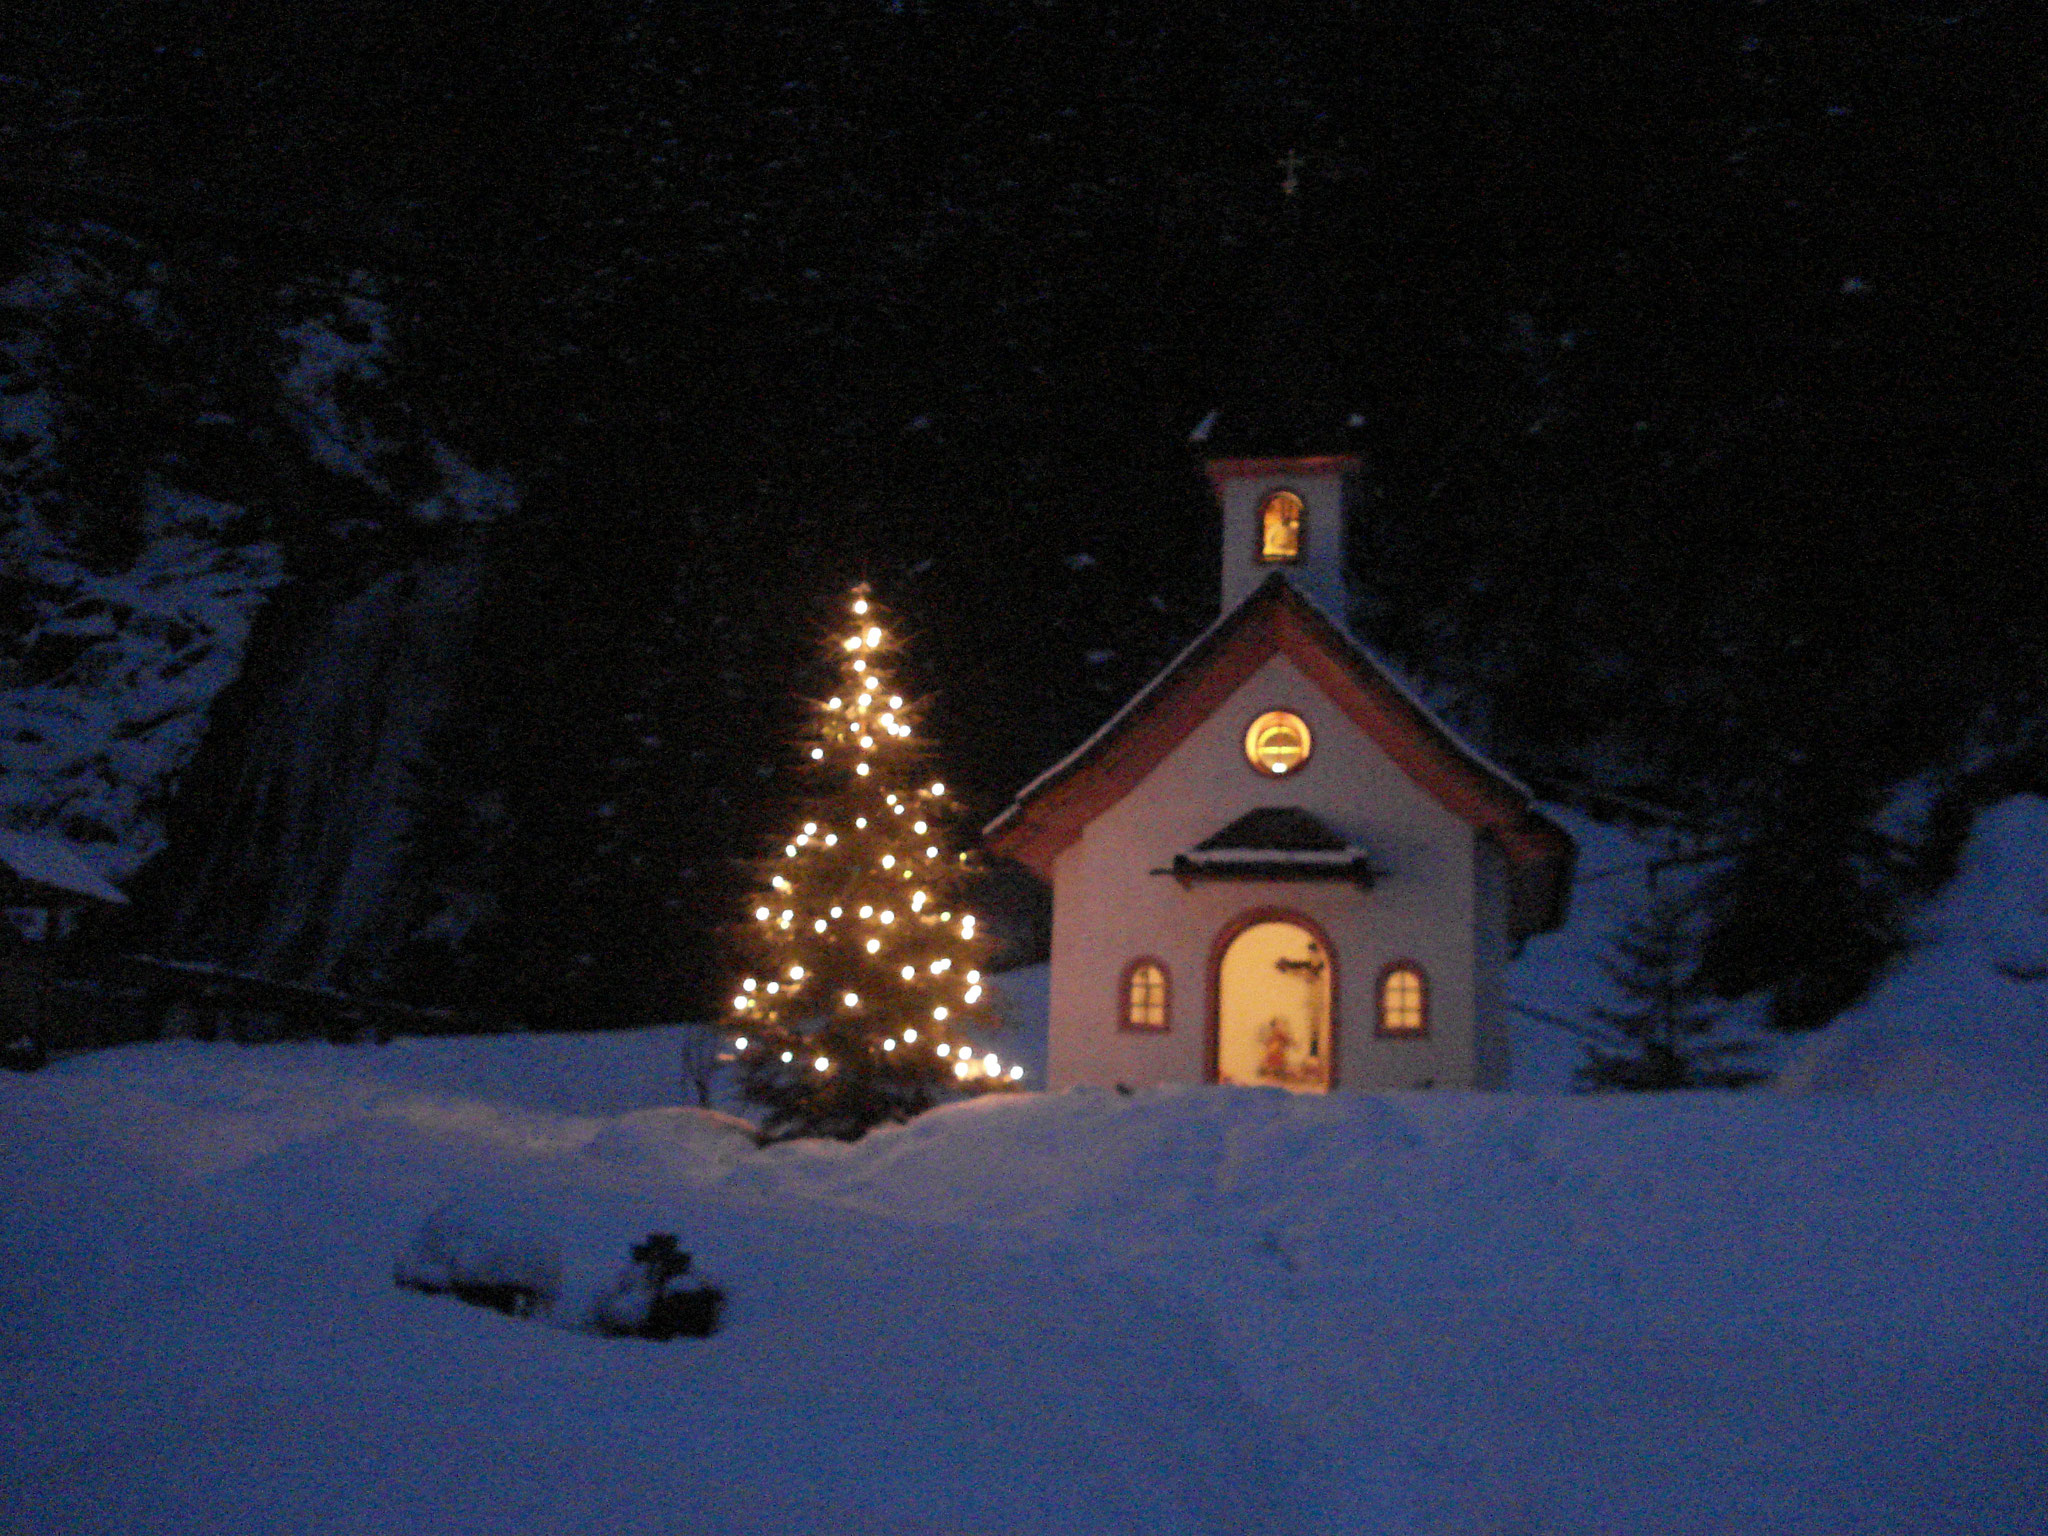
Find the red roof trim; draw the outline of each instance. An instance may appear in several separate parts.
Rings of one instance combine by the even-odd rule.
[[[1561,923],[1576,849],[1568,835],[1533,808],[1525,792],[1460,742],[1389,679],[1357,644],[1276,573],[1187,652],[1126,711],[1080,750],[1032,785],[984,831],[991,851],[1015,858],[1049,881],[1057,855],[1076,840],[1085,826],[1136,788],[1185,737],[1217,711],[1267,660],[1283,653],[1418,785],[1453,813],[1495,840],[1508,858],[1511,886],[1511,929],[1518,935],[1545,931]]]

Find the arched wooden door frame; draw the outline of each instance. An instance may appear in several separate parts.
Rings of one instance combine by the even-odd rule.
[[[1340,1003],[1341,966],[1337,952],[1321,924],[1294,908],[1267,905],[1244,910],[1219,930],[1210,948],[1207,970],[1207,1012],[1205,1054],[1205,1082],[1219,1083],[1221,995],[1221,965],[1232,943],[1247,930],[1264,922],[1288,923],[1305,931],[1320,945],[1328,965],[1329,1091],[1335,1091],[1340,1086],[1342,1061],[1341,1048],[1342,1034]]]

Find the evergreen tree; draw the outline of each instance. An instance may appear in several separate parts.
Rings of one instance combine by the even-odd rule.
[[[801,747],[806,800],[784,843],[763,865],[738,941],[750,963],[729,1001],[744,1095],[764,1108],[763,1141],[818,1134],[854,1140],[874,1125],[907,1120],[954,1092],[985,1090],[1020,1078],[1022,1070],[970,1052],[959,1032],[992,1016],[983,967],[986,938],[960,900],[967,855],[955,851],[947,830],[962,804],[932,771],[930,753],[917,736],[918,705],[898,690],[887,665],[897,650],[885,615],[863,584],[848,599],[845,624],[827,642],[835,690],[815,707]]]
[[[1574,1073],[1578,1087],[1594,1091],[1652,1091],[1711,1087],[1734,1088],[1759,1080],[1765,1074],[1744,1064],[1756,1048],[1753,1042],[1709,1039],[1721,1022],[1721,1010],[1705,1002],[1693,982],[1694,907],[1689,901],[1667,892],[1653,896],[1650,905],[1617,932],[1601,965],[1623,999],[1619,1007],[1592,1008],[1593,1019],[1611,1036],[1611,1043],[1588,1044],[1588,1059]]]

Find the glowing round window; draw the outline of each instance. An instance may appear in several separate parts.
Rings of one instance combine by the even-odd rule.
[[[1245,753],[1252,766],[1263,773],[1277,777],[1298,771],[1307,760],[1313,746],[1308,724],[1292,712],[1275,710],[1262,714],[1253,721],[1245,736]]]

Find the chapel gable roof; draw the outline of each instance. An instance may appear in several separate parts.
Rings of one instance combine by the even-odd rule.
[[[1235,608],[1222,616],[1083,745],[1028,785],[983,832],[989,847],[1050,879],[1055,858],[1096,818],[1140,784],[1172,750],[1274,655],[1284,655],[1420,787],[1495,843],[1506,857],[1510,888],[1510,931],[1518,937],[1555,928],[1563,919],[1576,847],[1568,835],[1534,808],[1528,789],[1462,741],[1345,630],[1276,572]]]

